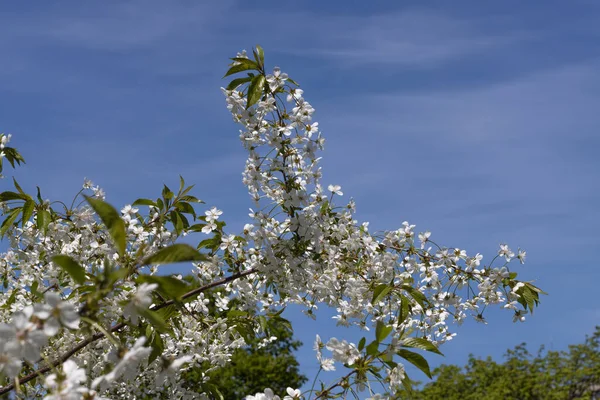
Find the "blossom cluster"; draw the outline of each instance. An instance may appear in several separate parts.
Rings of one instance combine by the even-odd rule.
[[[371,233],[368,223],[355,220],[355,202],[340,203],[344,193],[338,184],[322,185],[319,153],[325,145],[319,124],[312,119],[315,111],[295,82],[277,67],[267,74],[262,49],[256,48],[253,61],[244,51],[236,56],[227,75],[252,70],[248,77],[235,79],[223,90],[229,111],[240,126],[240,139],[248,154],[242,178],[253,203],[249,221],[238,235],[225,232],[221,211],[213,206],[202,213],[196,209],[202,202],[192,195],[182,179],[177,193],[165,186],[159,199],[139,199],[117,211],[104,202],[104,191],[87,179],[70,207],[26,195],[15,181],[16,191],[0,193],[5,219],[0,230],[10,238],[9,249],[0,255],[0,322],[0,394],[26,386],[49,399],[152,398],[218,398],[207,374],[229,363],[234,350],[244,345],[249,336],[262,337],[265,344],[273,338],[268,324],[282,320],[280,313],[288,304],[299,304],[309,318],[317,318],[319,307],[333,308],[338,326],[355,326],[367,332],[358,344],[330,337],[324,344],[318,335],[314,347],[321,370],[330,371],[343,367],[349,371],[341,380],[304,394],[294,387],[279,395],[267,389],[246,399],[331,398],[348,392],[352,386],[374,399],[391,396],[409,381],[403,364],[409,361],[430,375],[428,364],[416,350],[440,353],[438,347],[455,336],[451,322],[460,324],[469,316],[483,322],[485,308],[496,304],[513,312],[515,321],[523,321],[525,313],[538,304],[539,288],[519,280],[508,264],[515,259],[523,263],[527,254],[520,249],[516,254],[504,243],[489,264],[483,265],[483,255],[436,244],[428,231],[419,232],[407,221],[399,229]],[[187,276],[166,276],[158,271],[161,263],[193,261],[193,271]],[[192,234],[202,236],[196,248],[176,242],[178,238]],[[383,384],[380,393],[371,386],[373,380]],[[0,136],[2,150],[11,136]]]

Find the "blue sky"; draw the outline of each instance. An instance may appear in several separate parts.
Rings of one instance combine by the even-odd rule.
[[[482,253],[489,262],[502,241],[528,250],[528,263],[517,271],[550,293],[525,324],[512,324],[510,313],[490,313],[488,326],[468,324],[457,329],[458,336],[444,348],[446,363],[464,363],[469,353],[499,357],[508,348],[525,341],[534,349],[543,343],[556,350],[581,341],[600,321],[598,250],[599,246],[600,162],[597,157],[600,95],[600,3],[594,1],[412,2],[254,2],[134,1],[109,2],[5,2],[0,5],[0,54],[0,131],[13,134],[13,145],[21,150],[28,164],[14,174],[30,192],[39,184],[46,198],[65,200],[77,191],[86,176],[106,189],[109,201],[119,206],[140,197],[156,197],[164,183],[176,186],[179,173],[195,185],[199,198],[222,209],[231,229],[243,226],[251,203],[240,180],[245,157],[220,91],[228,57],[259,42],[265,49],[269,66],[279,65],[303,87],[327,140],[323,163],[325,182],[342,185],[345,195],[356,199],[359,220],[370,221],[373,229],[395,229],[406,219],[422,230],[431,230],[437,243]],[[311,345],[318,325],[322,337],[339,335],[324,317],[316,325],[292,314],[306,351],[300,355],[303,371],[310,376],[317,370]]]

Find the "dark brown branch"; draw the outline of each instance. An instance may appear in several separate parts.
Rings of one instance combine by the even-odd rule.
[[[88,345],[104,337],[103,333],[99,332],[84,340],[60,356],[49,365],[43,367],[19,379],[20,384],[26,383],[34,379],[38,376],[46,373],[50,371],[55,367],[63,363],[79,351],[83,349]],[[194,296],[207,290],[227,283],[235,280],[241,277],[257,272],[256,269],[250,269],[213,282],[204,286],[199,287],[188,292],[183,295],[181,299],[186,299]],[[164,308],[175,303],[174,299],[150,308],[154,311]],[[0,395],[7,393],[15,388],[15,384],[11,384],[4,387],[0,387]],[[111,327],[109,332],[117,332],[126,326],[126,323],[122,322]]]

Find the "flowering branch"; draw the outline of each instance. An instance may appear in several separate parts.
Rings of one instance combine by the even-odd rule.
[[[18,379],[20,384],[26,383],[50,371],[67,360],[88,345],[104,337],[105,333],[99,332],[81,342],[60,356],[50,364],[35,371],[23,377]],[[182,297],[183,300],[197,295],[207,290],[223,285],[227,283],[256,272],[255,270],[250,270],[237,273],[204,286],[197,288],[186,293]],[[156,311],[176,303],[173,299],[166,302],[152,307],[151,310]],[[110,332],[116,332],[128,325],[124,321],[111,327]],[[15,388],[15,383],[0,388],[0,395],[7,393]]]

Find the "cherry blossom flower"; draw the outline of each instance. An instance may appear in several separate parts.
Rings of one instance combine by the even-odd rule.
[[[26,360],[32,363],[38,362],[40,355],[40,350],[47,342],[47,337],[45,333],[37,328],[34,324],[30,322],[30,317],[32,313],[32,308],[27,308],[20,312],[16,312],[13,316],[12,324],[0,324],[0,338],[6,342],[12,341],[19,347],[21,356]]]
[[[14,341],[6,341],[2,340],[0,343],[0,376],[5,376],[11,379],[15,378],[19,373],[22,367],[21,355],[21,351],[20,347],[18,343]]]
[[[152,299],[150,295],[152,291],[158,288],[158,284],[154,283],[143,283],[138,286],[136,292],[130,301],[126,306],[123,311],[123,316],[130,319],[133,324],[137,324],[138,322],[139,314],[138,310],[143,309],[147,309],[152,303]]]
[[[36,304],[34,307],[34,315],[43,320],[44,320],[44,331],[47,336],[53,336],[57,334],[61,325],[71,329],[78,329],[80,318],[76,308],[71,304],[62,300],[59,294],[54,292],[48,292],[43,296],[47,304]]]
[[[329,185],[328,188],[328,190],[335,194],[342,197],[343,193],[341,190],[341,186],[337,185]]]

